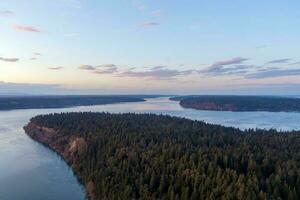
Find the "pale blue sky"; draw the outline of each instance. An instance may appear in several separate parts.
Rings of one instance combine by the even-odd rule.
[[[300,28],[299,24],[300,14],[300,2],[295,0],[278,1],[208,0],[113,0],[107,1],[93,0],[11,0],[0,3],[0,89],[8,85],[15,87],[22,84],[22,92],[28,85],[28,94],[34,85],[39,88],[38,92],[47,93],[48,86],[53,91],[65,91],[103,93],[198,93],[228,91],[239,93],[251,89],[255,92],[257,87],[261,93],[272,91],[272,93],[297,93],[300,82]]]

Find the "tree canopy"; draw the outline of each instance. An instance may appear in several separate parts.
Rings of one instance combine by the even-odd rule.
[[[199,96],[180,96],[171,98],[171,100],[180,101],[180,105],[185,108],[191,108],[201,110],[229,111],[261,111],[280,112],[284,111],[285,112],[300,112],[300,99],[298,98],[285,97],[273,96],[243,96],[221,95],[201,95]]]
[[[243,130],[208,124],[203,122],[168,116],[149,114],[119,114],[97,113],[64,113],[62,114],[52,114],[34,117],[25,128],[28,135],[34,139],[48,146],[60,154],[73,169],[79,179],[86,187],[91,199],[169,199],[173,200],[220,199],[242,200],[249,199],[284,199],[295,200],[300,198],[300,135],[297,131],[281,133],[274,130]]]

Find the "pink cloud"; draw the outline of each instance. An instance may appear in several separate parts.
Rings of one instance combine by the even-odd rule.
[[[13,25],[12,28],[17,31],[26,32],[32,32],[39,33],[42,32],[38,29],[34,27],[30,26],[17,25]]]

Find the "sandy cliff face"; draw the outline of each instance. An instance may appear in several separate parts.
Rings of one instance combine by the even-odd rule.
[[[65,136],[61,134],[59,130],[55,130],[51,128],[45,127],[40,126],[30,121],[24,128],[27,135],[36,141],[41,143],[50,148],[59,154],[72,168],[77,175],[75,166],[77,159],[84,155],[86,153],[88,146],[86,141],[82,138],[74,136]],[[86,191],[90,199],[95,199],[95,196],[93,192],[94,184],[90,181],[85,181],[78,177],[81,182],[85,185]]]
[[[82,138],[74,136],[65,136],[60,134],[59,130],[55,130],[51,128],[45,127],[40,126],[32,122],[31,122],[26,126],[25,125],[24,129],[29,136],[33,139],[49,147],[54,150],[64,158],[67,162],[71,162],[71,163],[79,156],[83,154],[84,154],[87,149],[87,145],[86,141]]]
[[[29,124],[24,127],[24,129],[28,136],[29,136],[33,139],[49,147],[65,158],[63,154],[64,152],[64,145],[61,144],[67,139],[61,138],[59,141],[55,139],[58,138],[59,134],[58,131],[55,130],[47,127],[43,127],[31,122]]]

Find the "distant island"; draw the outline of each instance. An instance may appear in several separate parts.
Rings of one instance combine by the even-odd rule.
[[[240,96],[218,95],[202,95],[198,96],[181,96],[169,98],[174,101],[179,101],[181,106],[185,108],[189,108],[201,110],[226,111],[237,111],[241,112],[250,111],[258,111],[281,112],[300,112],[300,98],[285,97],[273,96]]]
[[[28,109],[54,108],[62,108],[80,106],[100,105],[107,104],[127,102],[134,102],[145,101],[144,98],[151,98],[157,96],[151,95],[94,95],[64,95],[60,96],[19,96],[15,97],[5,96],[0,97],[0,110]]]
[[[238,129],[208,124],[202,122],[168,116],[149,114],[118,114],[96,113],[65,113],[44,115],[32,118],[30,122],[24,129],[31,138],[47,146],[59,154],[70,165],[80,181],[85,187],[90,200],[111,199],[168,199],[172,200],[225,199],[234,199],[238,200],[251,199],[300,199],[300,161],[299,157],[300,147],[300,132],[288,132],[283,133],[272,130],[250,130],[242,131]]]

